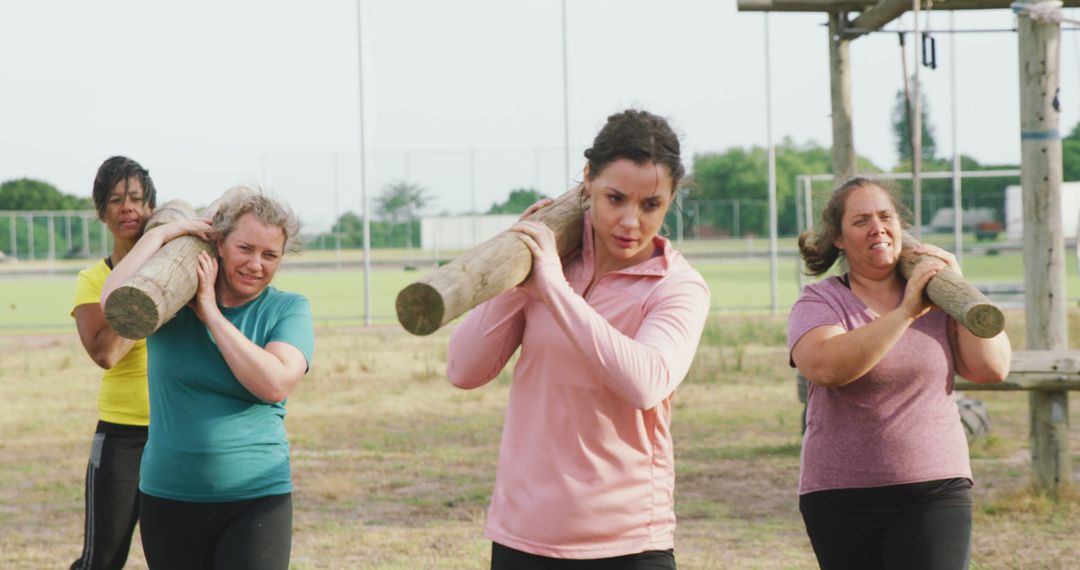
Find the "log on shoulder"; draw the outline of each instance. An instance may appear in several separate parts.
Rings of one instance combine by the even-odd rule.
[[[506,230],[488,240],[477,245],[449,263],[403,289],[396,298],[396,310],[399,322],[409,332],[416,335],[430,334],[472,308],[524,282],[532,269],[532,255],[526,245],[510,231]],[[554,203],[530,215],[528,219],[542,222],[549,226],[555,234],[559,255],[564,258],[580,246],[583,227],[583,213],[579,187],[571,190],[556,199]]]
[[[1004,329],[1005,320],[1003,312],[960,274],[949,269],[943,269],[936,274],[926,286],[926,293],[932,302],[947,313],[959,324],[980,338],[992,338]],[[914,267],[923,260],[932,257],[913,254],[911,250],[921,242],[905,232],[899,266],[901,274],[906,278],[910,276]]]
[[[109,326],[121,336],[134,340],[146,338],[171,318],[193,297],[198,285],[196,270],[198,253],[202,251],[213,252],[212,245],[196,237],[185,236],[171,240],[140,267],[130,280],[113,291],[106,300],[104,311]],[[173,200],[159,208],[147,223],[147,230],[174,221],[193,218],[195,214],[193,208],[182,200]]]

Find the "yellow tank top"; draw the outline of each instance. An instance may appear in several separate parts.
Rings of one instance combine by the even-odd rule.
[[[98,398],[99,418],[106,422],[129,425],[148,426],[149,420],[146,341],[143,339],[136,342],[130,351],[110,369],[104,372]],[[99,304],[102,287],[111,270],[103,259],[94,265],[80,272],[77,279],[75,298],[72,314],[74,317],[74,307],[86,304]]]

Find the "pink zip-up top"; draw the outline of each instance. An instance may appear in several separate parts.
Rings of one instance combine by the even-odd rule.
[[[670,428],[672,395],[690,367],[709,310],[709,291],[703,279],[663,237],[653,238],[660,253],[641,264],[600,276],[586,299],[582,295],[594,275],[592,226],[586,213],[582,251],[560,267],[543,267],[537,298],[523,287],[508,291],[474,309],[451,336],[447,372],[454,386],[472,390],[496,377],[520,344],[523,350],[515,367],[485,536],[507,547],[542,556],[577,559],[603,558],[673,548],[675,527],[673,446]]]

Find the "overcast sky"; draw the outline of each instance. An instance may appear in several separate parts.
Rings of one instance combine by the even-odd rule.
[[[0,181],[23,177],[42,179],[68,193],[89,196],[96,166],[113,153],[132,156],[150,170],[163,199],[182,197],[202,206],[236,183],[261,183],[292,203],[310,231],[328,226],[336,212],[360,211],[357,18],[355,1],[201,0],[182,2],[40,0],[0,3]],[[436,199],[430,211],[459,212],[501,201],[513,187],[531,186],[553,195],[567,188],[563,155],[563,82],[560,0],[364,0],[362,6],[368,191],[373,197],[392,179],[409,179],[429,187]],[[687,165],[695,154],[765,143],[764,15],[736,12],[734,0],[571,0],[567,1],[569,130],[572,178],[581,171],[581,154],[609,113],[636,105],[668,117],[683,135]],[[987,164],[1019,162],[1018,74],[1015,32],[956,34],[959,150]],[[824,15],[778,13],[771,16],[774,137],[830,144],[828,50]],[[875,34],[852,42],[855,141],[858,152],[885,169],[896,163],[889,115],[902,80],[897,34]],[[939,69],[922,71],[940,155],[950,152],[950,36],[936,35]],[[1061,47],[1061,130],[1068,132],[1080,117],[1078,45],[1075,32],[1063,32]],[[1015,27],[1015,17],[1007,10],[956,13],[957,29],[1008,29]],[[948,28],[947,12],[931,12],[921,27]],[[892,27],[911,27],[910,15]]]

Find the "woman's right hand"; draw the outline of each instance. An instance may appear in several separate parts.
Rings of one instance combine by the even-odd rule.
[[[528,207],[523,213],[519,219],[519,221],[522,221],[532,214],[541,209],[552,204],[554,200],[550,198],[542,198]]]
[[[162,238],[162,245],[179,237],[186,235],[197,237],[205,241],[211,241],[211,237],[214,231],[209,219],[202,218],[189,219],[179,220],[158,226],[149,231],[155,232]]]
[[[905,287],[904,296],[899,308],[912,319],[917,319],[925,314],[932,308],[932,303],[925,297],[925,289],[928,283],[945,264],[939,262],[922,262],[914,267]]]

